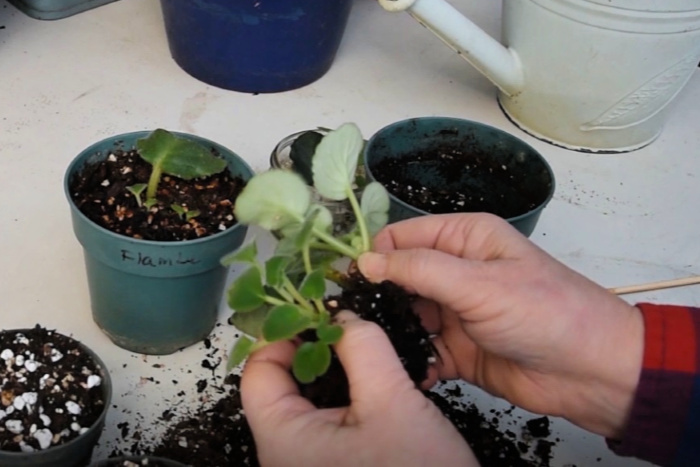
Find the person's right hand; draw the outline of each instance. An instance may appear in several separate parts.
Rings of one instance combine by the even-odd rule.
[[[632,404],[641,369],[644,326],[639,310],[556,260],[519,233],[503,219],[487,214],[456,214],[419,217],[387,226],[375,239],[375,252],[362,254],[358,263],[361,272],[372,281],[390,280],[424,298],[417,305],[425,328],[437,335],[435,343],[440,352],[437,366],[439,378],[455,379],[459,377],[532,412],[564,417],[583,428],[611,438],[621,437]]]

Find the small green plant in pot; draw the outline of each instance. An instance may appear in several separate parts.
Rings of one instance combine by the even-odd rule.
[[[201,137],[158,129],[151,132],[134,132],[105,139],[87,148],[76,157],[65,173],[64,187],[71,209],[74,231],[84,250],[93,318],[102,330],[119,346],[136,352],[150,354],[168,354],[199,341],[208,335],[216,321],[227,272],[218,259],[241,244],[247,229],[237,221],[233,212],[234,200],[254,173],[246,162],[227,148]]]
[[[274,169],[255,176],[237,199],[235,213],[240,222],[258,225],[265,229],[278,232],[280,239],[273,256],[263,263],[259,262],[256,244],[252,243],[224,259],[224,265],[242,261],[250,266],[232,283],[228,293],[228,304],[234,311],[232,322],[247,335],[239,339],[232,351],[229,366],[236,366],[253,351],[275,341],[292,338],[307,331],[315,332],[315,339],[304,343],[298,348],[292,370],[299,381],[310,382],[327,370],[331,360],[330,346],[341,337],[342,329],[332,323],[331,314],[324,303],[327,279],[342,281],[332,263],[342,257],[354,260],[371,248],[371,238],[388,220],[389,199],[385,189],[376,182],[366,186],[359,201],[353,189],[357,165],[363,141],[360,131],[354,124],[346,124],[327,134],[316,147],[313,163],[313,185],[323,197],[333,200],[348,200],[355,215],[355,225],[349,232],[334,236],[332,215],[326,206],[313,201],[309,186],[302,177],[294,172]]]

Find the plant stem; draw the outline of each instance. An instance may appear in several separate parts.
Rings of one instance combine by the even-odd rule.
[[[354,213],[362,241],[362,253],[371,250],[371,241],[364,217],[362,214],[361,208],[352,188],[353,187],[346,187],[347,195]]]
[[[354,260],[356,260],[359,256],[359,252],[350,246],[338,240],[330,234],[319,229],[313,228],[313,232],[318,238],[322,240],[335,251]]]
[[[147,200],[151,200],[155,198],[162,173],[162,168],[159,164],[154,164],[152,170],[148,183],[147,194]]]
[[[277,306],[278,305],[283,305],[289,303],[285,300],[281,300],[275,297],[273,297],[266,295],[264,299],[266,303]]]
[[[283,286],[286,291],[304,308],[308,310],[314,310],[313,305],[300,294],[294,285],[289,279],[286,275],[283,278]]]
[[[282,288],[275,287],[275,290],[281,295],[284,300],[283,303],[286,302],[292,303],[294,302],[294,298],[286,289]]]
[[[307,275],[311,273],[312,272],[312,268],[310,254],[310,249],[308,244],[306,244],[303,249],[302,251],[302,255],[305,269]]]

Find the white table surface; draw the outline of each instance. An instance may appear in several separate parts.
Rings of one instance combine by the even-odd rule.
[[[209,352],[200,344],[166,357],[141,357],[114,346],[92,321],[81,248],[73,234],[62,183],[65,167],[80,150],[101,138],[124,132],[160,127],[203,135],[233,149],[259,171],[267,169],[270,150],[284,135],[320,125],[334,127],[346,121],[355,121],[367,136],[388,123],[413,116],[440,115],[467,118],[504,129],[538,148],[554,169],[557,185],[555,194],[531,239],[563,262],[608,287],[700,274],[700,70],[695,73],[675,104],[661,138],[642,150],[622,155],[589,155],[560,149],[530,137],[513,126],[498,109],[493,86],[406,14],[387,14],[373,0],[356,0],[339,54],[331,70],[322,79],[299,90],[279,94],[253,95],[219,89],[195,80],[179,68],[169,55],[158,1],[122,0],[58,21],[33,20],[0,0],[0,210],[1,328],[28,327],[38,323],[79,338],[104,358],[114,379],[114,403],[95,459],[124,446],[116,423],[129,420],[131,427],[153,427],[153,417],[172,405],[194,404],[203,396],[194,390],[194,381],[209,374],[200,364]],[[635,460],[617,458],[606,450],[602,440],[557,419],[554,432],[563,440],[556,449],[554,465],[645,465]],[[499,35],[501,2],[454,0],[453,4],[489,32]],[[628,296],[629,301],[652,301],[700,305],[700,285]],[[222,358],[233,340],[233,328],[224,324],[217,328],[214,339],[220,349],[213,358]],[[490,407],[491,397],[471,391],[484,408]],[[229,312],[221,306],[221,323]],[[215,378],[224,377],[220,367]]]

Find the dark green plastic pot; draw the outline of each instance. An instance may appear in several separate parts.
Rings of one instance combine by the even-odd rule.
[[[121,456],[98,461],[93,463],[88,467],[122,467],[126,465],[133,466],[131,465],[154,467],[185,467],[187,465],[176,461],[160,457],[150,456]]]
[[[106,366],[100,357],[93,351],[82,343],[78,342],[80,346],[100,368],[102,381],[101,386],[104,406],[98,418],[86,432],[64,444],[52,447],[44,450],[27,453],[4,451],[0,450],[0,466],[25,467],[81,467],[87,465],[92,455],[93,450],[101,435],[104,427],[107,412],[111,404],[112,394],[112,381]],[[28,331],[28,329],[17,329],[8,331],[17,332]]]
[[[543,210],[552,198],[555,187],[554,175],[548,163],[536,150],[518,138],[502,130],[483,124],[463,119],[446,117],[419,117],[396,122],[381,129],[370,138],[365,146],[364,155],[367,175],[372,180],[378,180],[373,171],[377,171],[377,164],[387,159],[401,159],[400,171],[408,173],[416,185],[435,190],[445,190],[467,194],[477,198],[498,188],[503,200],[502,205],[510,208],[501,212],[497,203],[491,203],[496,208],[488,210],[465,207],[464,212],[476,211],[489,212],[503,217],[527,237],[532,233]],[[410,204],[390,193],[390,203],[389,223],[432,213]],[[465,167],[454,170],[441,168],[439,161],[420,161],[416,159],[417,155],[443,150],[447,155],[453,151],[467,156]],[[521,210],[511,208],[513,203],[524,196],[533,201]],[[474,170],[475,165],[491,168],[492,174],[484,174],[487,170]],[[508,173],[508,179],[504,178],[503,173]]]
[[[247,231],[247,227],[239,224],[209,237],[179,242],[163,242],[142,240],[116,234],[95,224],[79,211],[68,192],[69,181],[85,165],[104,159],[115,148],[132,149],[136,140],[147,136],[149,132],[143,131],[114,136],[92,145],[80,153],[68,167],[64,180],[64,190],[69,202],[75,235],[83,246],[93,319],[115,344],[125,349],[144,354],[169,354],[202,340],[209,334],[215,325],[228,271],[220,263],[221,257],[241,246]],[[227,162],[232,175],[249,180],[254,172],[245,161],[228,149],[216,143],[194,135],[178,134],[214,147]]]

